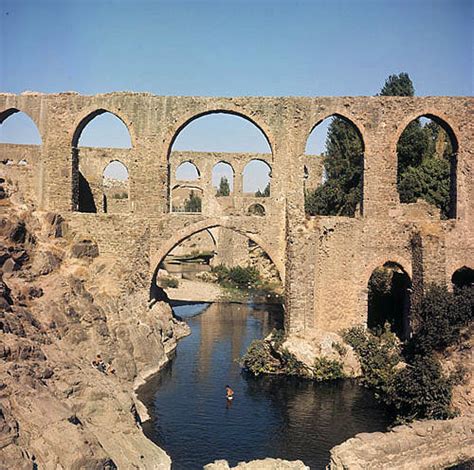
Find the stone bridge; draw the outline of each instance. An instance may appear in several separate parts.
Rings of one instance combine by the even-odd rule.
[[[19,110],[26,113],[36,124],[42,139],[41,146],[0,144],[3,170],[27,190],[40,209],[62,213],[76,232],[97,242],[101,253],[117,255],[151,280],[162,258],[183,239],[203,229],[222,226],[247,236],[263,248],[278,268],[286,288],[286,329],[294,335],[310,335],[318,330],[334,330],[367,322],[367,283],[374,269],[388,262],[397,263],[411,278],[414,290],[432,281],[450,285],[453,272],[464,266],[472,267],[474,258],[474,210],[473,99],[469,97],[430,97],[410,98],[388,97],[248,97],[226,98],[202,97],[165,97],[142,93],[115,93],[91,96],[68,93],[46,95],[28,92],[21,95],[0,94],[0,123]],[[363,199],[360,212],[354,217],[306,217],[304,211],[304,191],[308,169],[313,181],[320,181],[321,163],[317,158],[305,155],[306,142],[314,127],[324,119],[334,115],[344,117],[357,127],[364,145]],[[397,190],[397,142],[406,125],[422,115],[439,123],[448,133],[456,150],[452,167],[453,219],[441,220],[438,210],[424,202],[401,205]],[[269,144],[270,153],[257,155],[217,154],[185,154],[172,151],[173,143],[182,129],[197,118],[213,113],[227,113],[245,118],[259,128]],[[131,149],[91,149],[78,147],[79,137],[91,120],[105,112],[113,113],[126,125],[131,138]],[[192,161],[200,167],[200,187],[204,193],[202,213],[172,213],[170,203],[176,168],[181,161]],[[101,201],[102,174],[106,164],[117,159],[126,165],[129,177],[127,198],[116,205],[117,213],[109,213]],[[238,177],[245,163],[252,159],[264,160],[271,168],[271,192],[269,197],[259,199],[244,193]],[[211,191],[210,168],[222,160],[232,165],[236,177],[233,198],[215,198]],[[94,207],[94,212],[81,212],[81,196],[85,186]],[[264,207],[265,216],[249,215],[248,208],[257,201]]]

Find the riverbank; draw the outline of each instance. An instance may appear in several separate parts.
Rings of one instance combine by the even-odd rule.
[[[171,301],[216,303],[217,302],[227,302],[246,303],[250,302],[276,304],[282,304],[284,299],[281,295],[264,291],[246,290],[234,288],[225,288],[216,283],[212,283],[195,280],[179,279],[178,287],[167,287],[164,289]]]

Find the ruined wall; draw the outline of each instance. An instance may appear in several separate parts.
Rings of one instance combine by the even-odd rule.
[[[275,263],[286,282],[287,328],[294,334],[310,335],[317,328],[335,330],[366,321],[367,283],[373,269],[389,261],[398,262],[410,276],[416,271],[424,282],[449,282],[452,272],[464,265],[472,266],[474,257],[474,164],[472,111],[474,100],[469,97],[317,97],[313,98],[295,97],[269,98],[257,97],[222,98],[206,97],[164,97],[143,93],[115,93],[92,96],[65,93],[54,95],[26,94],[18,96],[7,94],[0,95],[0,112],[25,111],[38,126],[43,141],[33,174],[39,179],[37,201],[42,208],[61,212],[77,230],[97,240],[102,253],[118,252],[126,259],[131,241],[145,234],[148,241],[142,248],[143,262],[135,267],[151,276],[160,260],[180,241],[199,230],[222,226],[249,237],[261,246]],[[267,214],[263,217],[245,215],[244,206],[253,199],[243,195],[230,198],[212,198],[210,193],[202,214],[170,214],[170,192],[173,182],[173,167],[179,158],[170,153],[174,140],[181,129],[197,117],[214,112],[228,112],[248,119],[260,128],[269,142],[271,154],[260,156],[272,166],[271,197],[255,201],[264,203]],[[396,186],[397,166],[396,147],[398,139],[408,123],[422,115],[441,119],[450,129],[458,142],[456,219],[441,222],[438,212],[424,203],[400,204]],[[320,179],[320,159],[311,160],[304,153],[308,137],[315,124],[334,114],[338,114],[350,120],[360,131],[364,144],[364,180],[362,213],[357,217],[319,217],[307,219],[304,213],[304,188]],[[101,151],[80,149],[75,167],[72,150],[84,126],[96,115],[105,110],[112,112],[122,120],[130,132],[132,147],[120,159],[129,170],[129,212],[121,215],[71,213],[78,169],[99,173],[110,156],[100,156]],[[198,160],[209,188],[211,163],[225,158],[200,154],[192,157]],[[415,266],[412,256],[411,239],[416,235],[422,240]],[[240,174],[236,169],[248,156],[237,157],[233,160],[235,175]],[[11,174],[14,166],[5,164],[2,170]],[[234,178],[234,188],[239,192],[239,178]],[[310,176],[305,180],[305,165]],[[93,167],[100,160],[100,167]]]

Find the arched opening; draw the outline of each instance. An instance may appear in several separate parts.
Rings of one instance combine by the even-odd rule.
[[[250,215],[261,216],[265,216],[265,209],[263,205],[259,204],[252,204],[248,209],[248,214]]]
[[[305,164],[309,170],[309,176],[306,181],[305,202],[305,208],[307,215],[342,216],[354,217],[357,213],[362,213],[363,191],[364,145],[360,131],[350,120],[340,115],[332,115],[317,124],[313,129],[307,141],[305,156]]]
[[[391,331],[395,333],[402,340],[408,338],[410,331],[409,313],[410,307],[411,280],[405,270],[398,264],[394,262],[387,262],[382,266],[377,268],[373,271],[368,283],[368,313],[367,322],[368,328],[377,333],[383,331],[385,324],[389,322]]]
[[[213,186],[216,190],[215,196],[231,195],[242,192],[240,179],[236,184],[236,188],[234,192],[234,173],[232,164],[241,160],[249,155],[264,155],[271,161],[272,153],[267,136],[257,124],[247,117],[231,111],[215,110],[194,116],[181,126],[174,137],[169,152],[170,172],[173,166],[173,159],[179,155],[183,158],[188,152],[189,158],[196,157],[211,162],[213,168],[212,175],[202,174],[204,181],[211,180]],[[172,189],[173,182],[169,174],[169,193],[170,209],[173,210]]]
[[[176,181],[195,181],[199,180],[200,176],[199,170],[195,164],[191,162],[187,161],[182,163],[176,168],[175,177]]]
[[[213,226],[192,233],[175,244],[159,262],[151,286],[150,294],[152,299],[160,300],[164,296],[160,289],[164,289],[171,299],[185,300],[181,297],[191,290],[195,292],[212,292],[217,295],[221,289],[236,289],[246,296],[265,297],[266,300],[281,303],[283,292],[282,282],[277,268],[267,253],[246,235],[230,228],[219,226]]]
[[[171,198],[172,196],[172,212],[177,213],[202,213],[202,205],[203,193],[202,189],[198,187],[178,185],[173,188]]]
[[[99,170],[104,167],[105,161],[118,161],[129,156],[127,152],[131,147],[131,138],[127,127],[121,119],[114,114],[103,109],[99,109],[85,117],[79,124],[74,133],[72,141],[72,207],[74,211],[94,213],[104,210],[110,212],[111,199],[104,194],[104,181],[105,175]],[[128,205],[129,194],[127,189],[127,203],[122,205]],[[112,169],[119,168],[115,164]],[[124,173],[122,167],[120,174]],[[126,173],[128,179],[128,169]]]
[[[234,172],[232,167],[230,164],[221,161],[214,166],[212,172],[212,184],[216,191],[216,197],[222,197],[229,196],[233,193],[234,185]]]
[[[109,163],[104,170],[103,175],[103,213],[125,213],[129,211],[129,176],[128,171],[125,165],[119,161],[116,160]]]
[[[464,266],[454,272],[451,279],[454,288],[457,289],[474,286],[474,269]]]
[[[269,197],[271,194],[270,181],[271,183],[271,167],[267,162],[255,159],[250,161],[244,168],[243,173],[243,191],[244,195],[248,195],[256,197]]]
[[[397,186],[401,203],[415,203],[418,199],[422,199],[438,208],[443,219],[456,218],[456,176],[458,143],[453,131],[447,123],[433,115],[423,115],[410,122],[401,134],[397,144]]]
[[[42,145],[42,140],[38,128],[32,119],[25,113],[18,110],[18,109],[13,108],[0,113],[0,144],[31,145]],[[2,161],[5,156],[2,154]]]

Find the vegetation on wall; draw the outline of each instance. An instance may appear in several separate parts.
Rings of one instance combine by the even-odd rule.
[[[428,287],[419,306],[413,314],[417,316],[418,329],[404,344],[400,343],[396,336],[391,332],[388,324],[382,333],[377,335],[361,327],[352,328],[343,333],[345,341],[353,347],[359,358],[363,374],[361,383],[375,390],[379,398],[393,409],[399,421],[410,421],[416,419],[445,419],[456,415],[451,404],[452,386],[462,381],[463,371],[458,369],[449,376],[443,373],[439,359],[440,353],[444,353],[449,346],[461,343],[471,332],[474,307],[474,285],[466,286],[449,292],[446,288],[432,285]]]
[[[398,165],[397,183],[401,203],[412,203],[421,198],[439,208],[443,218],[449,217],[451,212],[450,180],[452,160],[455,152],[450,138],[444,129],[434,121],[423,119],[416,119],[407,126],[401,135],[397,145]],[[354,216],[358,204],[362,202],[363,154],[363,144],[356,128],[345,119],[335,116],[328,129],[326,144],[326,151],[323,157],[326,176],[325,182],[314,190],[305,192],[305,210],[308,215],[323,215],[330,216],[337,215]],[[409,97],[414,96],[415,90],[410,77],[405,73],[389,76],[378,96],[400,96]]]

